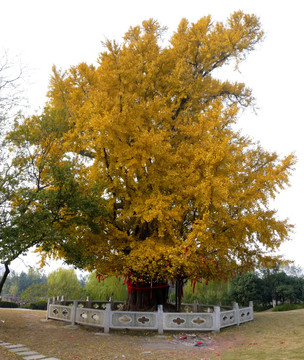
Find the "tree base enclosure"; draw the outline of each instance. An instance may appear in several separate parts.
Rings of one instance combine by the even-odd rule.
[[[236,302],[232,307],[226,306],[206,306],[195,303],[193,305],[187,304],[184,308],[185,312],[164,312],[162,304],[158,306],[158,310],[154,312],[134,311],[121,311],[122,303],[112,302],[90,301],[68,301],[58,298],[48,299],[47,315],[47,319],[53,319],[67,322],[76,325],[76,324],[103,328],[106,334],[112,329],[153,330],[157,331],[161,335],[165,330],[218,331],[222,328],[235,325],[239,325],[245,322],[253,320],[253,302],[250,302],[248,307],[241,308]]]

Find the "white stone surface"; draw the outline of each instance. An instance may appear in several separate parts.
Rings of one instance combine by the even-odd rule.
[[[21,347],[23,348],[7,349],[11,352],[17,353],[25,351],[30,351],[30,349],[26,347]]]
[[[38,352],[29,350],[29,351],[20,352],[16,355],[22,356],[27,355],[39,355],[39,354]]]
[[[35,355],[23,357],[24,360],[33,360],[43,359],[47,358],[43,355],[41,355],[37,354],[39,355]]]
[[[18,344],[14,345],[10,345],[6,346],[7,349],[18,348],[24,347],[25,346],[21,344]]]

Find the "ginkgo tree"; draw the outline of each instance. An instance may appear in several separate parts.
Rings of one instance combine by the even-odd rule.
[[[209,15],[192,24],[183,18],[167,46],[162,46],[162,37],[165,31],[156,20],[144,21],[141,26],[131,27],[120,44],[107,40],[95,66],[82,63],[63,72],[54,67],[45,112],[51,114],[44,126],[48,129],[40,139],[52,137],[52,127],[58,132],[53,138],[48,153],[62,165],[70,156],[77,165],[73,169],[82,193],[95,202],[99,212],[82,215],[92,223],[70,221],[66,225],[67,238],[49,242],[46,250],[75,265],[98,273],[100,278],[110,275],[124,276],[129,292],[126,309],[151,308],[156,305],[166,303],[169,282],[175,283],[178,300],[185,280],[191,280],[194,287],[197,281],[225,279],[258,266],[270,266],[280,258],[273,252],[288,238],[291,227],[287,220],[280,220],[268,202],[287,185],[295,160],[293,154],[280,159],[276,153],[270,153],[235,129],[239,110],[252,104],[254,100],[251,90],[242,83],[220,80],[219,70],[228,64],[238,66],[263,38],[263,32],[257,16],[234,12],[225,23],[212,21]],[[39,124],[46,115],[42,114],[28,119],[14,130],[44,131]],[[62,219],[70,218],[69,208],[67,204],[59,209]],[[33,146],[42,148],[51,142],[34,138]],[[47,182],[51,175],[46,167],[42,175]],[[77,216],[81,218],[83,210],[79,209]]]

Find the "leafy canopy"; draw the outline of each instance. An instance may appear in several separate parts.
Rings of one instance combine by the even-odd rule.
[[[84,297],[84,292],[79,282],[76,274],[74,269],[67,269],[59,268],[48,275],[47,282],[47,297],[54,297],[59,294],[66,297],[66,299],[80,299]]]
[[[270,153],[234,129],[239,110],[253,103],[252,92],[242,83],[218,80],[217,71],[225,65],[233,63],[238,66],[264,37],[257,16],[236,12],[225,23],[213,22],[208,15],[192,25],[183,19],[166,47],[160,46],[164,29],[154,20],[143,21],[142,26],[131,27],[125,35],[122,44],[106,41],[96,67],[82,63],[63,73],[54,68],[48,95],[49,100],[42,115],[30,118],[16,127],[13,141],[18,147],[25,143],[24,133],[31,133],[29,144],[43,155],[48,150],[46,165],[41,173],[41,183],[54,184],[45,189],[50,192],[57,190],[52,165],[63,169],[70,160],[73,164],[68,174],[72,174],[81,206],[73,204],[72,200],[62,202],[58,212],[65,229],[65,236],[48,243],[44,250],[58,255],[75,265],[107,275],[123,275],[137,280],[155,278],[162,280],[205,279],[223,279],[256,266],[268,265],[279,259],[270,253],[277,249],[288,237],[291,226],[286,220],[279,220],[275,211],[270,208],[269,201],[286,185],[294,162],[292,154],[280,160],[276,153]],[[39,166],[39,156],[32,161]]]

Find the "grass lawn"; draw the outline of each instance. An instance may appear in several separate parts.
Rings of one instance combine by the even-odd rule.
[[[219,336],[219,338],[228,337],[233,334],[237,340],[238,346],[232,345],[230,349],[223,351],[220,358],[224,360],[275,360],[285,360],[304,359],[304,309],[296,310],[284,312],[272,312],[254,313],[255,320],[238,328],[232,328],[224,330]]]
[[[304,309],[285,312],[272,312],[254,313],[255,320],[244,324],[239,327],[224,328],[219,334],[209,333],[213,343],[203,347],[197,347],[174,340],[177,333],[165,333],[162,337],[153,332],[111,331],[109,335],[104,335],[100,329],[83,327],[72,329],[66,323],[55,321],[45,321],[45,311],[31,311],[4,309],[0,309],[0,340],[14,344],[22,344],[46,356],[59,358],[61,360],[98,360],[107,359],[158,360],[212,360],[216,359],[229,360],[275,360],[283,360],[304,359]],[[0,360],[12,360],[21,359],[17,355],[9,353],[6,349],[0,348]]]

